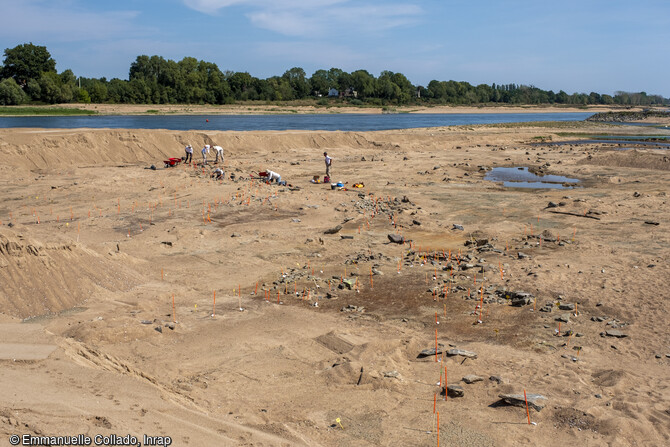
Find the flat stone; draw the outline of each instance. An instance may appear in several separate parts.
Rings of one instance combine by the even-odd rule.
[[[450,349],[445,352],[449,356],[462,356],[468,358],[475,359],[477,358],[477,354],[473,352],[465,350],[459,349]]]
[[[448,397],[452,397],[454,398],[459,397],[463,397],[464,395],[464,390],[461,386],[457,385],[448,385],[446,388],[446,393]],[[441,394],[445,394],[445,390],[444,389]]]
[[[457,230],[464,231],[464,227],[461,225],[457,224],[453,224],[452,230]]]
[[[400,244],[404,243],[404,236],[398,234],[394,234],[390,233],[390,234],[386,235],[390,242],[398,244]]]
[[[570,321],[570,315],[568,314],[563,314],[561,315],[554,320],[560,322],[569,323]]]
[[[336,226],[325,231],[324,230],[324,234],[335,234],[339,232],[342,228],[341,224]]]
[[[611,337],[620,338],[624,338],[629,336],[618,330],[614,329],[610,329],[605,332],[605,335]]]
[[[530,258],[530,256],[524,253],[520,252],[518,252],[518,258],[521,259],[526,259]]]
[[[529,408],[533,408],[537,411],[540,411],[545,407],[547,398],[541,395],[537,394],[526,394],[526,399],[524,399],[524,394],[500,394],[498,397],[502,399],[506,403],[510,405],[522,407],[526,406],[525,402],[527,398]]]
[[[400,374],[398,371],[394,370],[392,371],[383,372],[383,376],[386,378],[400,378]]]
[[[559,206],[555,203],[551,201],[547,204],[547,208],[554,208]]]
[[[562,303],[558,306],[560,310],[566,310],[571,311],[575,310],[575,305],[571,303]]]
[[[470,384],[482,381],[484,380],[484,378],[480,376],[474,375],[468,375],[464,377],[461,380],[467,384]]]
[[[432,356],[436,356],[436,349],[434,348],[428,348],[430,349],[425,349],[420,352],[418,356],[420,358]],[[438,345],[437,354],[438,355],[442,353],[443,351],[443,347]]]
[[[493,381],[499,384],[501,384],[505,382],[503,378],[501,376],[493,375],[489,377],[489,380]]]

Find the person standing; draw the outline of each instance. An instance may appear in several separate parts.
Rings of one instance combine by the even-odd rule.
[[[327,152],[324,152],[326,170],[326,177],[330,178],[331,169],[332,163],[332,158],[328,156]]]
[[[189,163],[192,162],[192,158],[193,150],[192,146],[189,144],[185,147],[186,158],[185,156],[185,163]]]
[[[204,146],[202,150],[203,161],[203,165],[206,165],[207,163],[207,156],[209,153],[210,145],[208,144]]]
[[[223,158],[223,149],[222,147],[217,145],[218,146],[213,146],[213,148],[216,152],[216,156],[215,163],[217,163],[219,162],[219,158],[221,159],[221,163],[223,163],[224,159]]]

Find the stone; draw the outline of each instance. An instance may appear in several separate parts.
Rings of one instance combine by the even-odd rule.
[[[465,350],[459,349],[453,348],[455,349],[450,349],[445,353],[449,356],[462,356],[468,358],[475,359],[477,358],[477,354],[473,352]]]
[[[152,321],[148,320],[141,320],[140,323],[143,324],[147,324],[145,325],[152,324]]]
[[[446,390],[444,388],[441,394],[445,394],[445,391],[448,397],[452,397],[454,398],[459,397],[463,397],[464,395],[464,390],[461,386],[457,385],[447,385]]]
[[[174,330],[176,326],[174,322],[168,322],[163,325],[171,330]]]
[[[160,326],[158,326],[154,328],[157,332],[162,333],[162,327]]]
[[[563,314],[559,316],[554,320],[556,321],[565,323],[569,323],[570,321],[570,314]]]
[[[525,408],[527,399],[529,409],[530,407],[537,411],[541,411],[545,407],[547,398],[539,394],[531,394],[527,393],[525,399],[523,394],[501,394],[498,396],[501,400],[510,405],[517,406]]]
[[[293,218],[292,221],[294,223],[300,223],[301,221],[301,220],[297,218]]]
[[[234,238],[240,237],[242,236],[238,233],[234,233],[229,237]]]
[[[490,380],[499,384],[501,384],[505,382],[503,378],[501,376],[493,375],[489,377],[489,381]]]
[[[604,332],[605,336],[613,337],[618,338],[624,338],[629,336],[618,330],[614,329],[610,329]]]
[[[418,358],[422,358],[436,355],[436,350],[433,346],[433,348],[425,349],[420,352],[418,356]],[[439,355],[443,352],[443,348],[442,346],[438,344],[437,354]]]
[[[421,224],[421,222],[415,219],[411,222],[415,225],[420,226]]]
[[[464,231],[464,227],[461,225],[457,224],[453,224],[452,230],[457,230]]]
[[[524,253],[520,252],[518,252],[518,258],[521,259],[526,259],[530,258],[530,256]]]
[[[472,375],[468,375],[462,378],[462,381],[466,383],[466,384],[470,384],[482,381],[484,380],[484,378],[480,376],[474,375],[470,374]]]
[[[571,303],[562,303],[558,306],[560,310],[564,310],[573,311],[575,310],[575,305]]]
[[[341,239],[354,239],[354,236],[352,235],[340,235]]]
[[[383,372],[383,376],[386,378],[400,378],[400,374],[398,371],[394,370],[392,371]]]
[[[342,228],[341,224],[336,226],[325,231],[324,230],[324,234],[335,234],[339,232]]]
[[[513,306],[520,307],[526,305],[532,304],[533,300],[533,295],[529,293],[525,292],[513,292],[509,295],[511,299],[511,305]]]
[[[391,243],[401,244],[404,243],[404,236],[397,234],[393,234],[391,233],[387,235],[388,238]]]
[[[551,201],[550,201],[547,206],[547,208],[554,208],[559,206],[555,203]]]

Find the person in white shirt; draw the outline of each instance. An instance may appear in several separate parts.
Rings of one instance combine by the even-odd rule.
[[[186,156],[184,162],[187,163],[192,162],[192,158],[193,150],[192,146],[189,144],[185,147],[185,150]]]
[[[330,177],[332,161],[332,158],[328,156],[327,152],[324,152],[324,157],[326,168],[326,177]]]
[[[208,144],[203,147],[202,152],[203,160],[203,164],[206,165],[207,163],[207,156],[209,153],[210,145]]]
[[[281,178],[280,174],[277,173],[270,170],[267,170],[267,178],[269,183],[273,183],[272,182],[274,179],[278,184],[281,182]]]
[[[221,159],[221,163],[223,163],[224,159],[223,158],[223,149],[222,147],[217,145],[212,147],[216,152],[216,156],[215,163],[217,163],[219,162],[219,158]]]
[[[217,168],[217,169],[213,171],[212,176],[216,178],[216,180],[222,180],[225,174],[223,170],[219,168]]]

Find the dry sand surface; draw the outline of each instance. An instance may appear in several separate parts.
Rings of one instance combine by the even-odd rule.
[[[9,435],[96,435],[169,436],[177,446],[432,446],[438,443],[436,408],[441,446],[661,446],[670,444],[669,223],[668,195],[670,160],[667,150],[646,148],[622,151],[612,145],[550,145],[545,141],[575,140],[558,132],[641,132],[642,128],[544,123],[374,132],[209,132],[13,129],[0,131],[0,396],[0,445],[9,445]],[[559,190],[508,188],[482,179],[490,167],[521,167],[581,179],[580,188]],[[181,156],[186,142],[198,149],[208,142],[224,146],[226,179],[218,182],[209,178],[210,167],[186,166],[164,169],[162,159]],[[505,405],[499,395],[525,392],[545,396],[543,410],[530,409],[531,426],[524,407]],[[308,182],[314,174],[323,176],[323,150],[334,156],[333,179],[346,184],[346,191]],[[249,176],[269,168],[279,172],[290,186],[267,185]],[[463,388],[464,397],[442,396],[445,381]],[[452,347],[476,353],[476,358],[446,354]],[[484,379],[470,384],[461,380],[470,374]],[[390,243],[388,235],[405,238],[405,244]]]

